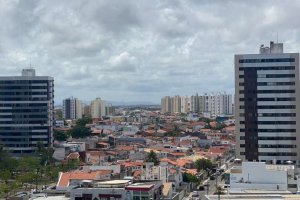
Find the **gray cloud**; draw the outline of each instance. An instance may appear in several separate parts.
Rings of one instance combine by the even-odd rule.
[[[19,0],[0,0],[0,67],[3,75],[19,75],[22,68],[29,66],[30,62],[36,69],[38,75],[49,75],[55,78],[56,100],[59,104],[62,99],[72,95],[84,100],[90,100],[99,96],[105,99],[119,101],[147,101],[160,102],[160,97],[166,95],[181,95],[213,91],[226,91],[232,93],[234,86],[233,63],[233,55],[237,53],[256,53],[260,44],[275,40],[278,32],[279,41],[285,43],[285,51],[290,52],[299,52],[300,45],[300,24],[299,1],[261,0],[245,1],[199,0],[187,1],[183,0],[151,1],[144,0],[140,1],[110,1],[106,0],[96,1],[68,0],[64,1],[56,0],[50,1],[44,0],[40,1],[34,0],[23,1]]]

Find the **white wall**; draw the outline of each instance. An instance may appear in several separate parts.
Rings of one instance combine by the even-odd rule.
[[[266,167],[265,163],[259,162],[243,162],[242,165],[242,172],[240,173],[231,173],[230,176],[230,188],[233,189],[272,189],[277,190],[277,185],[279,186],[279,190],[287,190],[287,172],[285,171],[271,170],[267,170]]]

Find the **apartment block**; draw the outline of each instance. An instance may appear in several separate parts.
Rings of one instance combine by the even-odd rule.
[[[54,78],[47,76],[35,76],[35,69],[23,69],[21,76],[4,76],[0,77],[0,144],[4,145],[4,148],[15,155],[34,154],[38,142],[40,142],[45,146],[51,146],[52,143],[54,108]]]
[[[291,161],[300,165],[300,144],[300,139],[299,135],[300,127],[299,116],[300,112],[299,65],[299,53],[283,53],[283,43],[278,43],[270,42],[270,47],[260,46],[260,54],[247,54],[235,55],[235,110],[237,139],[237,157],[250,161],[261,161],[280,164]]]
[[[91,111],[91,117],[94,118],[100,118],[106,115],[106,106],[105,101],[100,98],[97,98],[91,102],[91,107],[90,105]]]
[[[63,114],[63,118],[66,119],[81,119],[83,114],[83,105],[81,101],[76,98],[72,97],[68,98],[63,100],[63,109],[62,107]]]

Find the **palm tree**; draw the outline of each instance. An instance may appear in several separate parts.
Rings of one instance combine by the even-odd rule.
[[[217,186],[215,194],[219,195],[218,196],[218,200],[220,200],[220,195],[224,194],[224,189],[222,187],[218,186]]]

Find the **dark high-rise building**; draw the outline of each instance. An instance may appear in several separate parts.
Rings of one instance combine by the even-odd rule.
[[[260,161],[280,164],[289,161],[300,164],[300,110],[299,53],[283,53],[283,44],[271,42],[270,47],[260,46],[260,54],[251,54],[235,55],[235,108],[237,139],[237,157],[250,161]]]
[[[23,69],[22,76],[4,76],[0,77],[0,145],[4,145],[4,148],[13,154],[31,154],[35,152],[37,143],[41,143],[45,146],[52,146],[53,122],[54,100],[54,78],[47,76],[35,76],[35,69]]]
[[[81,119],[82,117],[83,110],[82,107],[82,102],[76,98],[71,97],[71,98],[64,99],[63,102],[62,112],[64,120],[65,119]]]

